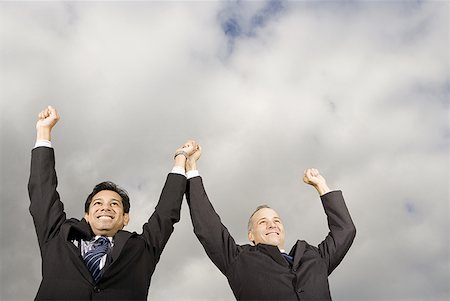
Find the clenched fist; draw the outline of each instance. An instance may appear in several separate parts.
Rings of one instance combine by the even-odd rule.
[[[315,169],[311,168],[304,171],[303,181],[307,184],[312,185],[318,191],[320,195],[322,195],[330,191],[330,190],[327,185],[326,181],[323,176],[322,177],[317,169]]]
[[[48,106],[47,108],[41,111],[38,115],[38,120],[36,124],[37,134],[37,139],[40,140],[51,140],[51,131],[53,127],[58,121],[60,117],[57,112],[56,109],[51,106]]]

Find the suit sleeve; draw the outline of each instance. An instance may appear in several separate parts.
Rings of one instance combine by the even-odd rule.
[[[61,226],[66,219],[63,204],[57,191],[57,178],[55,168],[55,158],[53,149],[46,147],[39,147],[32,150],[31,168],[28,186],[28,190],[31,203],[29,209],[33,219],[41,252],[46,242],[57,234]]]
[[[320,243],[318,247],[321,257],[326,260],[328,267],[328,274],[330,274],[339,264],[342,260],[352,244],[356,234],[356,230],[346,205],[341,191],[333,191],[321,196],[321,199],[327,216],[328,226],[330,231],[324,241]]]
[[[144,224],[143,229],[143,236],[155,257],[157,262],[168,240],[174,229],[174,224],[180,220],[180,213],[182,201],[186,188],[186,176],[177,174],[170,173],[167,178],[158,203],[153,214],[152,214],[147,223]]]
[[[201,177],[195,177],[188,180],[187,193],[187,201],[189,206],[191,218],[195,234],[204,248],[208,256],[224,275],[226,275],[228,268],[238,255],[240,248],[235,242],[225,226],[221,222],[220,218],[214,209],[205,191]]]

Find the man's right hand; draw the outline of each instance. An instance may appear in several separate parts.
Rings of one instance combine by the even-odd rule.
[[[202,150],[201,146],[197,144],[197,149],[191,154],[186,162],[186,171],[195,170],[197,170],[196,163],[200,157],[202,152]]]
[[[51,106],[48,106],[47,108],[41,111],[38,115],[38,120],[36,124],[37,134],[37,140],[46,140],[51,141],[51,131],[53,127],[58,121],[60,117],[57,112],[56,109]]]

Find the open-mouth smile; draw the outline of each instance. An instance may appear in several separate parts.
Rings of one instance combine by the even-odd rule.
[[[101,215],[97,217],[97,219],[102,220],[112,220],[113,218],[112,216],[106,215]]]

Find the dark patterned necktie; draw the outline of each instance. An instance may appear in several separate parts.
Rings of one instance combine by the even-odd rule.
[[[289,255],[286,253],[281,252],[283,253],[281,253],[282,255],[286,260],[289,264],[290,265],[292,266],[293,264],[293,257]]]
[[[84,261],[94,280],[96,283],[100,279],[102,274],[100,267],[100,262],[102,258],[108,251],[110,243],[109,239],[105,237],[101,236],[94,242],[93,249],[85,253],[84,257]]]

